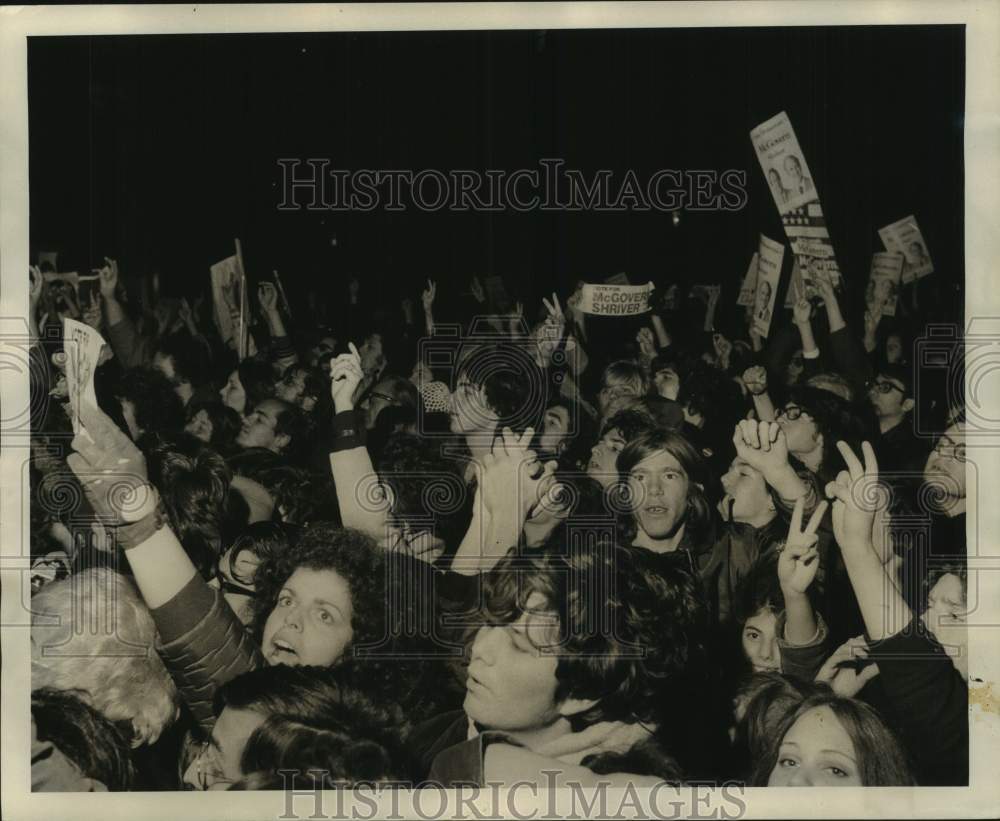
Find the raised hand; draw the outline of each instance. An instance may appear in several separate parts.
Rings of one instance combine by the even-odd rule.
[[[801,298],[793,305],[793,320],[796,325],[803,325],[809,323],[812,311],[812,307],[809,301],[805,298]]]
[[[751,394],[758,395],[765,393],[768,387],[767,380],[767,372],[765,366],[755,365],[746,369],[741,376],[741,380],[746,388]]]
[[[880,672],[876,663],[870,662],[861,666],[858,661],[868,661],[868,647],[862,635],[849,640],[839,647],[826,661],[816,675],[815,680],[829,684],[836,694],[845,697],[854,697],[863,689],[864,685]]]
[[[106,265],[100,270],[99,274],[100,278],[99,283],[101,296],[106,300],[111,300],[115,298],[115,293],[119,278],[118,261],[105,257],[105,261]]]
[[[33,315],[39,303],[44,287],[44,277],[38,266],[29,266],[29,304]]]
[[[182,297],[179,302],[178,309],[178,319],[186,325],[190,325],[192,321],[193,317],[192,309],[186,297]]]
[[[787,468],[789,464],[787,444],[784,433],[776,422],[741,420],[735,427],[733,440],[739,457],[758,470],[767,478]]]
[[[412,324],[413,320],[413,303],[411,298],[407,296],[402,298],[400,305],[401,305],[401,310],[405,319],[408,324]]]
[[[846,462],[848,470],[839,472],[836,480],[827,484],[825,493],[833,500],[832,519],[835,538],[842,550],[871,549],[874,520],[879,507],[886,505],[886,490],[879,485],[877,461],[871,445],[867,441],[862,443],[864,466],[846,442],[838,441],[837,447]]]
[[[780,586],[784,593],[803,595],[814,580],[819,566],[818,539],[816,532],[828,505],[824,502],[817,506],[804,531],[801,526],[805,499],[800,498],[796,501],[786,542],[779,555],[777,569]]]
[[[647,327],[642,327],[637,332],[636,337],[636,341],[639,346],[641,356],[651,359],[657,355],[657,350],[654,335],[651,329]]]
[[[353,409],[353,394],[365,376],[362,369],[360,355],[353,342],[349,344],[350,353],[342,354],[331,361],[330,373],[331,381],[331,395],[337,413]]]
[[[486,295],[482,284],[477,276],[473,276],[470,282],[470,289],[473,296],[480,304],[486,303]]]
[[[559,465],[556,461],[540,463],[535,452],[529,448],[535,430],[528,428],[519,436],[509,428],[504,428],[494,445],[491,453],[479,459],[479,492],[488,513],[495,515],[505,515],[510,512],[512,501],[516,506],[515,515],[520,517],[522,524],[528,513],[540,500],[543,484]],[[512,500],[511,489],[517,489]]]
[[[722,370],[728,371],[730,363],[730,359],[733,348],[732,343],[728,340],[724,334],[718,333],[713,334],[713,345],[716,355],[718,363]]]
[[[117,523],[136,522],[154,510],[158,501],[157,491],[149,484],[145,458],[129,437],[101,410],[85,402],[81,402],[79,416],[82,427],[71,443],[74,452],[68,456],[67,463],[79,480],[95,511],[102,517]]]
[[[422,291],[422,301],[423,309],[426,313],[431,311],[436,295],[436,283],[428,278],[427,283],[427,288]]]
[[[278,294],[276,286],[270,282],[261,282],[258,288],[258,298],[263,312],[269,315],[277,312],[277,306]]]
[[[83,307],[82,320],[88,325],[96,330],[99,330],[102,320],[102,313],[101,300],[97,293],[92,293],[90,304]]]

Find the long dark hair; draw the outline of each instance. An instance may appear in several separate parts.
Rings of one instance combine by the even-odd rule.
[[[837,695],[828,689],[804,699],[787,715],[771,737],[766,750],[756,762],[750,782],[752,786],[766,786],[777,761],[781,744],[785,736],[798,719],[815,708],[829,707],[851,739],[859,769],[859,776],[863,786],[914,786],[916,782],[904,749],[881,717],[872,707],[858,700]]]
[[[687,509],[684,517],[685,541],[696,548],[703,544],[713,525],[712,511],[704,490],[708,477],[706,464],[703,457],[681,433],[661,429],[656,429],[639,436],[628,443],[618,456],[617,461],[620,485],[623,490],[630,473],[640,462],[659,452],[665,452],[674,457],[688,478]],[[621,516],[621,537],[625,543],[630,544],[637,534],[637,525],[634,516]],[[629,502],[626,496],[623,503],[628,506]]]

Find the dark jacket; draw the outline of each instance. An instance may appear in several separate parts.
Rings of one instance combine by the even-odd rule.
[[[916,617],[903,631],[879,642],[870,643],[869,658],[878,664],[880,681],[887,697],[886,705],[880,705],[884,715],[896,731],[910,756],[918,783],[922,786],[964,786],[969,784],[969,739],[968,686],[941,646]]]
[[[174,598],[151,611],[161,638],[157,648],[181,695],[204,733],[210,733],[215,721],[214,699],[219,687],[241,674],[262,667],[266,663],[257,643],[232,611],[221,592],[210,587],[197,574]]]

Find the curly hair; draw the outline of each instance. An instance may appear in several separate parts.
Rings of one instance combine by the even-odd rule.
[[[218,711],[226,706],[258,712],[266,717],[266,721],[252,732],[241,755],[240,769],[247,776],[256,776],[253,780],[272,780],[293,770],[297,782],[309,780],[308,771],[323,771],[321,781],[331,786],[352,787],[358,784],[401,780],[410,774],[402,738],[405,716],[399,705],[389,701],[373,699],[326,668],[277,665],[245,673],[222,687],[216,700]]]
[[[464,531],[468,524],[471,498],[457,460],[443,456],[441,444],[438,440],[401,433],[389,437],[381,453],[377,466],[377,471],[380,481],[391,489],[393,501],[392,516],[398,523],[407,522],[422,530],[430,523],[434,534],[454,534],[457,528]]]
[[[253,617],[250,630],[260,643],[266,621],[275,606],[281,589],[294,572],[301,568],[320,571],[333,571],[344,579],[351,592],[353,644],[375,642],[385,635],[385,575],[383,555],[372,538],[357,530],[338,527],[330,523],[315,523],[303,529],[297,543],[287,551],[273,555],[260,565],[255,576],[256,597],[253,602]]]
[[[617,547],[609,538],[594,544],[574,546],[561,553],[549,552],[538,558],[508,555],[484,580],[484,616],[487,624],[507,624],[519,619],[532,593],[540,593],[559,621],[556,703],[572,698],[598,701],[595,705],[569,718],[574,731],[604,721],[660,725],[680,694],[706,673],[707,612],[698,579],[680,562],[637,549]]]
[[[786,715],[770,737],[766,750],[756,761],[750,783],[754,786],[766,786],[778,759],[781,743],[791,728],[803,715],[816,708],[827,707],[832,711],[852,741],[862,786],[912,786],[916,784],[906,752],[880,715],[869,705],[856,699],[839,696],[824,687],[821,691],[805,698]]]

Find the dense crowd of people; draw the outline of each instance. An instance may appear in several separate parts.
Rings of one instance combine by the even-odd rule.
[[[544,299],[537,314],[485,291],[478,279],[446,305],[462,332],[442,334],[437,283],[375,299],[349,276],[343,294],[327,302],[298,282],[294,318],[274,282],[260,282],[254,296],[253,355],[238,357],[238,341],[221,339],[208,297],[175,298],[108,259],[89,302],[53,288],[40,270],[31,277],[32,371],[32,781],[34,790],[278,789],[309,784],[545,782],[635,784],[741,781],[750,785],[959,785],[968,783],[964,409],[943,390],[917,397],[915,344],[928,318],[903,296],[898,316],[845,320],[844,292],[821,283],[821,299],[797,301],[789,322],[775,313],[767,339],[752,331],[752,311],[720,311],[713,331],[703,331],[704,304],[653,294],[650,311],[631,319],[600,320],[581,311],[580,291]],[[61,327],[67,316],[88,323],[108,342],[93,376],[97,404],[68,402]],[[934,419],[935,439],[913,426],[919,402],[923,420]]]

